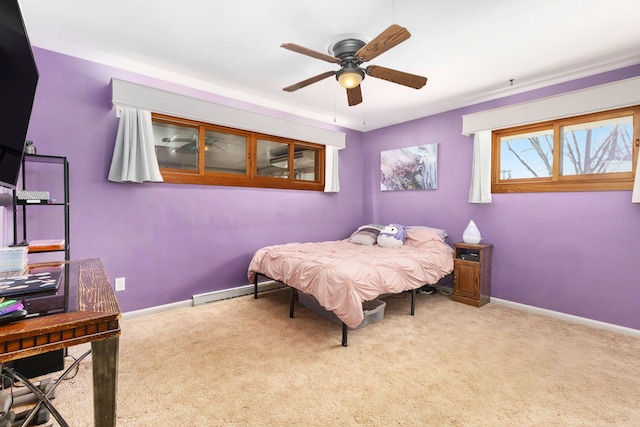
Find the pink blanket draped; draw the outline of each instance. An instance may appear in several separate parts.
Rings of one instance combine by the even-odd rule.
[[[344,240],[313,243],[292,243],[261,248],[254,255],[248,269],[249,282],[253,282],[256,272],[314,296],[322,306],[336,314],[348,327],[355,328],[364,320],[362,302],[372,300],[383,294],[395,294],[418,288],[426,284],[434,284],[453,270],[453,249],[435,233],[425,230],[408,230],[406,243],[401,247],[387,248],[376,245],[372,246],[360,245]]]

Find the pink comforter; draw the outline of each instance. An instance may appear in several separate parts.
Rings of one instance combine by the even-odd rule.
[[[354,244],[346,240],[311,243],[294,243],[264,247],[255,253],[248,269],[249,282],[253,282],[256,272],[314,296],[322,306],[336,314],[347,326],[354,328],[360,325],[364,317],[362,302],[372,300],[383,294],[395,294],[418,288],[426,284],[433,284],[453,270],[453,249],[435,233],[425,230],[408,230],[406,243],[401,247],[389,248]]]

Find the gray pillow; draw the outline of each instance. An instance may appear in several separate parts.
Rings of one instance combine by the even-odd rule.
[[[375,224],[369,224],[360,227],[349,237],[349,242],[356,244],[372,246],[376,244],[378,235],[384,226]]]

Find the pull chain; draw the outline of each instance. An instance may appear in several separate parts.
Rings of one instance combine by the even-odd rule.
[[[333,94],[334,100],[334,114],[333,121],[335,124],[337,120],[336,117],[336,99],[336,92],[334,88],[334,96]]]
[[[364,101],[362,104],[363,110],[363,126],[366,126],[366,109]]]

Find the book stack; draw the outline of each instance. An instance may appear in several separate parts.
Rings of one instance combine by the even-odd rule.
[[[26,246],[17,246],[15,247],[8,247],[0,248],[0,272],[6,272],[23,271],[27,267],[28,261],[27,257],[28,249]]]
[[[44,240],[32,240],[28,242],[29,252],[38,252],[58,250],[63,250],[65,245],[65,239],[46,239]]]

